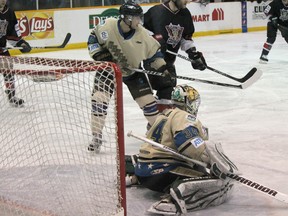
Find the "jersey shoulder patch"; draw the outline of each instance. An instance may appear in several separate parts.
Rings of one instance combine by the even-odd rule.
[[[108,31],[101,31],[100,34],[101,39],[105,41],[107,40],[109,36]]]
[[[203,138],[198,137],[194,138],[191,142],[195,148],[197,148],[203,144],[204,144],[204,140],[202,139]]]
[[[195,122],[196,121],[196,117],[195,116],[188,114],[190,115],[187,115],[186,119],[190,122]]]

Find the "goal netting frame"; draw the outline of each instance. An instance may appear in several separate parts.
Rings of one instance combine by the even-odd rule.
[[[109,62],[100,62],[70,59],[61,59],[30,57],[4,57],[0,58],[0,76],[2,87],[0,94],[0,119],[1,123],[0,130],[0,212],[6,216],[18,215],[33,216],[63,216],[126,215],[125,167],[123,106],[122,79],[121,71],[116,64]],[[113,93],[110,99],[103,131],[103,145],[99,154],[95,154],[87,151],[87,147],[92,138],[91,129],[91,96],[94,86],[95,77],[108,73],[113,78]],[[16,96],[25,100],[24,107],[11,107],[6,95],[7,81],[2,78],[8,74],[15,80]],[[103,81],[102,85],[104,90],[111,88]]]

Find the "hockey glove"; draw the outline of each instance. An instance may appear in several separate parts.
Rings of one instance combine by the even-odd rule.
[[[173,66],[167,64],[165,65],[164,65],[157,70],[158,71],[163,73],[164,77],[161,79],[158,80],[162,82],[164,83],[158,83],[158,85],[163,87],[164,89],[164,86],[176,86],[176,77],[175,68],[174,70]]]
[[[95,61],[111,61],[109,62],[113,61],[113,58],[110,52],[108,51],[110,50],[104,49],[100,51],[95,53],[92,57]]]
[[[16,44],[16,47],[21,47],[23,48],[19,50],[23,53],[27,53],[31,51],[31,48],[28,42],[27,43],[24,39],[20,39]]]
[[[189,58],[192,60],[191,64],[194,69],[199,70],[205,70],[207,65],[204,57],[202,53],[197,51],[193,51],[192,49],[189,49],[185,52],[187,53]]]

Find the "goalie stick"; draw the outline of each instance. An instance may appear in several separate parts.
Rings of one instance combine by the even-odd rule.
[[[186,80],[198,82],[215,85],[227,87],[241,89],[245,89],[252,85],[254,83],[261,77],[263,71],[257,70],[257,72],[253,77],[253,79],[249,79],[245,82],[241,84],[237,85],[233,84],[223,83],[214,81],[199,79],[190,77],[180,76],[176,76],[176,78]],[[166,75],[160,72],[147,70],[139,69],[129,69],[131,70],[142,73],[159,76],[164,76]]]
[[[241,78],[237,78],[225,73],[211,67],[207,65],[206,68],[210,70],[228,78],[234,80],[238,82],[243,83],[250,79],[254,79],[254,77],[253,76],[257,77],[259,72],[258,72],[257,68],[253,67],[245,76]],[[189,58],[180,54],[167,50],[166,52],[167,52],[183,59],[187,61],[191,62],[193,61]]]
[[[40,46],[30,47],[33,49],[44,49],[59,48],[65,48],[69,41],[71,37],[71,33],[67,33],[65,38],[61,45],[44,46]],[[13,50],[17,50],[15,49],[20,50],[24,48],[22,47],[1,47],[0,49],[5,50],[3,49]]]
[[[284,203],[288,204],[288,195],[275,190],[256,182],[248,179],[242,176],[241,176],[234,174],[226,174],[229,178],[233,179],[242,185],[247,187],[258,192],[275,199]],[[208,173],[211,171],[207,168],[207,164],[203,162],[195,160],[179,153],[174,150],[174,149],[151,140],[145,137],[138,135],[134,134],[131,130],[127,135],[129,137],[133,137],[148,143],[154,146],[162,149],[169,152],[182,159],[193,164],[196,164],[201,166],[205,168]]]

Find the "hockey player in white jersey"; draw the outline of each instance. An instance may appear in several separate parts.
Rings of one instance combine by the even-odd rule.
[[[230,196],[233,187],[233,183],[229,178],[225,178],[227,173],[236,173],[238,169],[222,151],[221,144],[208,141],[208,130],[202,124],[197,117],[198,108],[200,104],[200,95],[194,88],[186,85],[180,85],[175,87],[172,96],[175,106],[165,110],[158,117],[147,134],[147,138],[162,144],[173,149],[177,152],[188,157],[206,163],[210,168],[210,174],[203,168],[194,164],[190,164],[169,152],[148,143],[143,144],[140,148],[138,155],[126,156],[126,171],[127,169],[126,185],[139,184],[154,191],[162,192],[166,194],[163,199],[153,204],[148,211],[151,212],[164,215],[180,215],[192,211],[203,209],[212,206],[219,205],[226,201]]]
[[[145,59],[145,64],[149,64],[153,70],[167,74],[169,69],[166,64],[160,51],[159,52],[160,45],[148,32],[142,25],[143,11],[140,6],[132,2],[127,2],[122,5],[119,11],[120,15],[120,19],[112,18],[106,19],[104,24],[96,26],[92,31],[88,40],[88,47],[90,56],[97,61],[112,61],[117,63],[122,69],[123,81],[127,86],[133,98],[143,111],[146,118],[151,125],[153,124],[159,112],[158,112],[155,99],[145,74],[132,71],[126,68],[138,68]],[[103,129],[109,101],[104,99],[110,97],[103,97],[106,93],[97,86],[97,79],[104,79],[110,74],[108,73],[95,78],[94,89],[92,95],[92,117],[91,126],[93,135],[93,139],[88,148],[89,151],[99,152],[102,144],[102,129]],[[170,83],[176,80],[170,76],[164,77],[159,85],[163,87],[173,85]],[[106,84],[110,86],[114,84],[110,83]],[[111,97],[113,92],[109,92]]]

